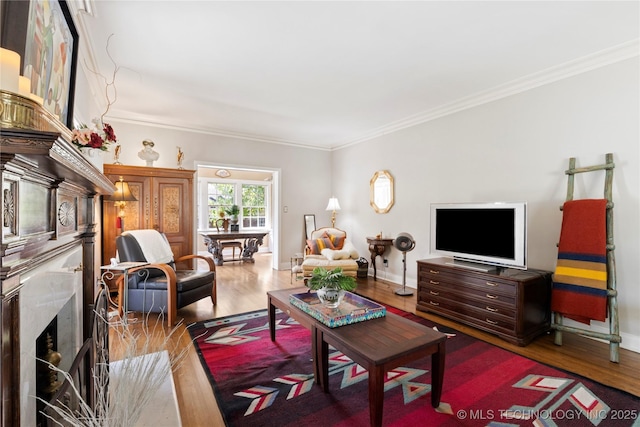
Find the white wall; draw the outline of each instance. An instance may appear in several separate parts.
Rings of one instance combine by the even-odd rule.
[[[416,248],[407,254],[407,286],[416,287],[416,260],[429,257],[429,205],[436,202],[495,201],[528,201],[529,229],[529,267],[553,271],[555,267],[561,220],[560,207],[565,199],[567,183],[565,173],[569,157],[577,157],[577,167],[604,163],[604,153],[613,152],[616,165],[613,184],[615,245],[620,323],[624,347],[640,351],[640,295],[638,291],[640,274],[639,141],[639,71],[637,58],[611,65],[377,138],[358,145],[333,152],[334,192],[342,206],[337,225],[346,229],[361,253],[367,253],[366,237],[382,232],[384,236],[393,238],[400,232],[410,232],[417,241]],[[388,214],[376,214],[369,205],[369,179],[379,169],[388,169],[395,179],[395,204]],[[575,198],[603,198],[604,171],[576,177]],[[389,261],[388,269],[378,262],[378,276],[402,283],[402,259],[400,251],[392,250],[386,254]],[[596,329],[607,326],[597,322]]]

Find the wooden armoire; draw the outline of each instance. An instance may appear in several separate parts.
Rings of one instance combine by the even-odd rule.
[[[194,216],[194,192],[193,188],[195,171],[191,170],[109,164],[104,164],[104,174],[114,183],[122,178],[128,184],[132,194],[138,200],[126,202],[123,219],[118,220],[119,209],[106,197],[103,202],[103,265],[110,264],[110,259],[116,255],[115,238],[124,231],[140,229],[156,229],[165,234],[170,244],[175,258],[193,253]]]

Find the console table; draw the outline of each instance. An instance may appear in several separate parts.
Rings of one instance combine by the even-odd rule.
[[[367,242],[369,245],[369,249],[371,256],[371,262],[373,266],[374,272],[374,280],[377,280],[377,272],[375,260],[377,256],[382,256],[388,247],[393,244],[393,239],[385,238],[371,237],[367,237]]]
[[[531,270],[503,269],[493,273],[470,270],[452,264],[452,260],[447,258],[418,260],[418,296],[416,309],[427,312],[432,312],[496,335],[512,343],[522,346],[526,345],[539,335],[549,330],[550,318],[551,272]]]
[[[224,262],[221,242],[231,240],[244,240],[243,246],[242,255],[238,260],[246,262],[256,262],[253,258],[253,254],[258,251],[259,246],[262,245],[264,236],[270,232],[268,231],[217,231],[201,232],[200,234],[204,237],[204,241],[207,246],[208,250],[213,256],[215,264],[221,266]]]

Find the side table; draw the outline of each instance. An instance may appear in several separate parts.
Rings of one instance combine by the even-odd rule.
[[[291,267],[290,274],[290,283],[293,283],[293,278],[294,276],[296,281],[302,279],[302,274],[303,272],[301,263],[304,261],[304,255],[301,253],[297,253],[290,258]]]
[[[393,244],[393,239],[387,238],[367,237],[367,242],[369,245],[369,249],[371,256],[371,262],[373,266],[374,272],[374,280],[377,280],[377,272],[375,260],[377,256],[382,256],[385,252],[387,248]]]
[[[124,295],[118,295],[118,298],[122,298],[122,305],[123,309],[122,318],[123,323],[127,324],[127,316],[128,310],[127,306],[128,278],[129,270],[135,267],[139,267],[150,264],[147,262],[121,262],[123,263],[105,265],[100,267],[102,273],[101,280],[104,284],[106,279],[112,279],[117,275],[123,275],[124,285]]]

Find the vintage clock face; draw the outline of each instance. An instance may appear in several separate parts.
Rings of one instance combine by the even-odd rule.
[[[73,224],[75,220],[75,209],[71,203],[65,201],[61,203],[58,209],[58,221],[62,226],[67,227]]]

